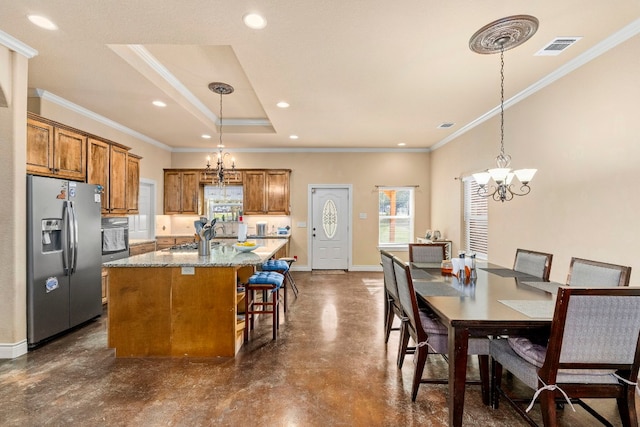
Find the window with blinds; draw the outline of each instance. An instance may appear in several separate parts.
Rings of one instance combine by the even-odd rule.
[[[472,177],[466,177],[464,181],[464,234],[466,250],[475,251],[477,257],[483,259],[488,259],[488,199],[478,195],[478,185]]]

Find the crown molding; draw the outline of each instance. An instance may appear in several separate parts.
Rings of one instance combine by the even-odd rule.
[[[225,149],[230,153],[417,153],[421,152],[423,153],[433,151],[428,148],[405,149],[399,148],[312,148],[293,148],[243,148]],[[174,148],[172,151],[176,153],[209,153],[218,149],[214,148]]]
[[[40,98],[61,106],[69,110],[110,127],[116,130],[124,133],[150,144],[168,151],[172,151],[171,147],[132,129],[131,129],[101,115],[87,109],[45,90],[36,88],[29,90],[30,97],[34,95]]]
[[[38,55],[38,51],[10,35],[0,30],[0,45],[2,45],[13,51],[14,51],[30,59]]]

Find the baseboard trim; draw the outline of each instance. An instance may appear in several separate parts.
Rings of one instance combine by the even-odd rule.
[[[26,339],[18,343],[10,344],[0,343],[0,359],[13,359],[25,354],[28,352],[28,346]]]

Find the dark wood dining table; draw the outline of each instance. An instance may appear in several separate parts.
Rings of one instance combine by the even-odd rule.
[[[457,277],[441,274],[440,265],[412,263],[411,270],[415,291],[420,301],[428,306],[448,328],[449,392],[449,426],[461,426],[463,417],[467,363],[468,338],[479,337],[525,334],[549,329],[555,305],[556,293],[559,285],[503,267],[479,261],[476,268],[477,276],[471,283],[459,283]],[[487,399],[483,395],[483,401],[488,404]]]

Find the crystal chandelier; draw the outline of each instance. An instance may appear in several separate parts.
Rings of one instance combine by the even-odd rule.
[[[511,155],[505,154],[504,145],[504,51],[515,47],[525,42],[537,31],[538,21],[535,17],[527,15],[517,15],[495,21],[478,30],[471,38],[469,43],[470,49],[477,53],[484,54],[490,54],[500,52],[501,99],[500,104],[501,135],[500,140],[500,152],[496,159],[496,168],[489,169],[484,172],[472,174],[478,185],[478,195],[485,197],[491,197],[496,201],[510,201],[515,196],[523,196],[529,194],[530,190],[529,184],[537,170],[533,169],[521,169],[512,171],[510,167]],[[521,185],[518,190],[512,183],[515,176]]]
[[[211,168],[211,157],[207,155],[206,173],[211,171],[214,172],[218,182],[217,183],[220,187],[224,186],[229,179],[230,175],[235,175],[235,159],[231,157],[231,167],[227,166],[226,159],[231,156],[228,152],[223,152],[224,145],[222,141],[223,130],[222,95],[227,95],[232,93],[234,89],[231,85],[219,82],[213,82],[208,85],[208,88],[215,93],[220,94],[219,136],[218,151],[215,170]]]

